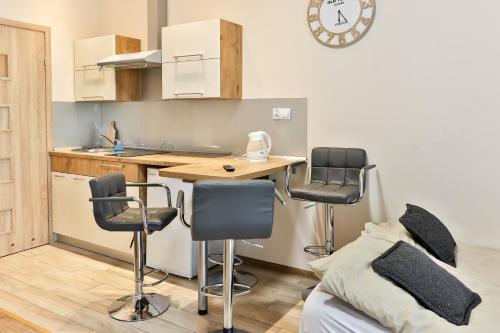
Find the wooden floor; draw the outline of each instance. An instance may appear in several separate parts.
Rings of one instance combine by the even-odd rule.
[[[105,333],[152,332],[192,332],[201,333],[220,328],[223,316],[222,300],[209,298],[209,313],[206,317],[197,315],[197,294],[195,290],[195,281],[172,276],[165,282],[147,291],[160,293],[170,297],[171,305],[168,311],[158,318],[136,323],[125,323],[112,320],[107,313],[107,307],[114,300],[122,296],[133,292],[133,275],[131,265],[117,260],[59,243],[55,243],[5,257],[0,258],[0,307],[12,312],[53,332],[101,332]],[[234,310],[235,327],[252,332],[277,332],[282,333],[297,332],[301,315],[303,303],[300,298],[301,290],[317,282],[304,275],[285,273],[270,269],[247,265],[243,268],[257,275],[260,281],[252,294],[236,298]],[[147,283],[154,281],[154,278],[145,278]]]

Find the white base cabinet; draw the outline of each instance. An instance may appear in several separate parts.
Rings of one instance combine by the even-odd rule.
[[[148,237],[147,248],[147,266],[163,270],[172,274],[188,278],[192,278],[197,275],[197,242],[192,241],[191,234],[191,230],[185,227],[177,216],[164,230],[154,233]],[[148,167],[147,176],[148,183],[160,183],[167,184],[172,194],[172,202],[175,206],[178,190],[184,190],[185,213],[188,224],[192,214],[192,204],[193,184],[184,182],[179,179],[160,177],[158,169]],[[147,196],[148,200],[148,207],[167,207],[167,197],[164,188],[148,188]],[[208,244],[208,253],[222,253],[222,241],[210,241]],[[209,267],[214,266],[210,262]]]
[[[129,247],[133,234],[128,232],[111,232],[101,229],[96,223],[94,219],[92,205],[89,201],[91,194],[89,185],[89,181],[92,177],[64,173],[52,172],[52,202],[53,232],[65,236],[107,248],[127,254],[133,253]],[[128,195],[139,197],[139,188],[127,188]],[[135,203],[128,203],[132,207],[137,207]]]

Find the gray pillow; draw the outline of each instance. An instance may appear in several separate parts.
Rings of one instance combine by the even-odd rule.
[[[399,220],[412,236],[416,242],[426,249],[430,253],[440,260],[456,268],[455,251],[456,244],[451,234],[444,224],[435,216],[423,208],[413,205],[407,203],[407,209],[405,213]]]
[[[481,299],[479,295],[473,292],[464,285],[455,277],[434,262],[423,252],[403,241],[399,241],[383,254],[372,262],[372,267],[378,274],[391,281],[415,297],[420,304],[455,325],[467,325],[472,311],[477,305],[481,303]]]

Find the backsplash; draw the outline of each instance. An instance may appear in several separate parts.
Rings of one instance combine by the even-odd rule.
[[[116,120],[119,138],[127,145],[142,145],[154,147],[164,146],[170,148],[174,143],[177,147],[188,146],[219,146],[224,149],[240,154],[245,151],[249,133],[253,131],[262,130],[267,132],[272,136],[273,144],[272,154],[296,156],[305,156],[307,152],[307,99],[257,99],[253,100],[223,101],[210,100],[198,101],[151,101],[102,104],[102,128],[103,134],[111,121]],[[292,109],[292,116],[290,121],[278,121],[272,119],[272,107],[286,107]]]
[[[54,147],[86,145],[97,145],[100,141],[99,136],[101,128],[101,103],[60,102],[53,102],[53,137]]]
[[[196,146],[218,146],[225,150],[240,154],[245,151],[249,133],[258,130],[267,131],[272,137],[273,143],[272,154],[292,156],[307,156],[307,98],[231,100],[189,100],[169,101],[157,100],[158,96],[143,96],[149,99],[139,102],[101,103],[53,102],[54,114],[53,118],[54,146],[95,145],[99,142],[99,133],[106,133],[107,128],[112,120],[116,121],[119,137],[125,145],[172,148],[174,144],[178,148]],[[291,120],[272,120],[272,107],[292,108]]]

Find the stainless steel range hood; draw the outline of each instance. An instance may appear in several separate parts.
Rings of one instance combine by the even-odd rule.
[[[151,51],[147,51],[114,55],[101,60],[96,64],[102,68],[131,69],[143,69],[148,68],[161,67],[161,50],[155,50]]]
[[[167,0],[147,0],[148,12],[148,37],[147,42],[149,51],[121,54],[108,57],[99,61],[97,65],[103,68],[130,69],[144,69],[161,67],[161,57],[161,28],[167,25]]]

